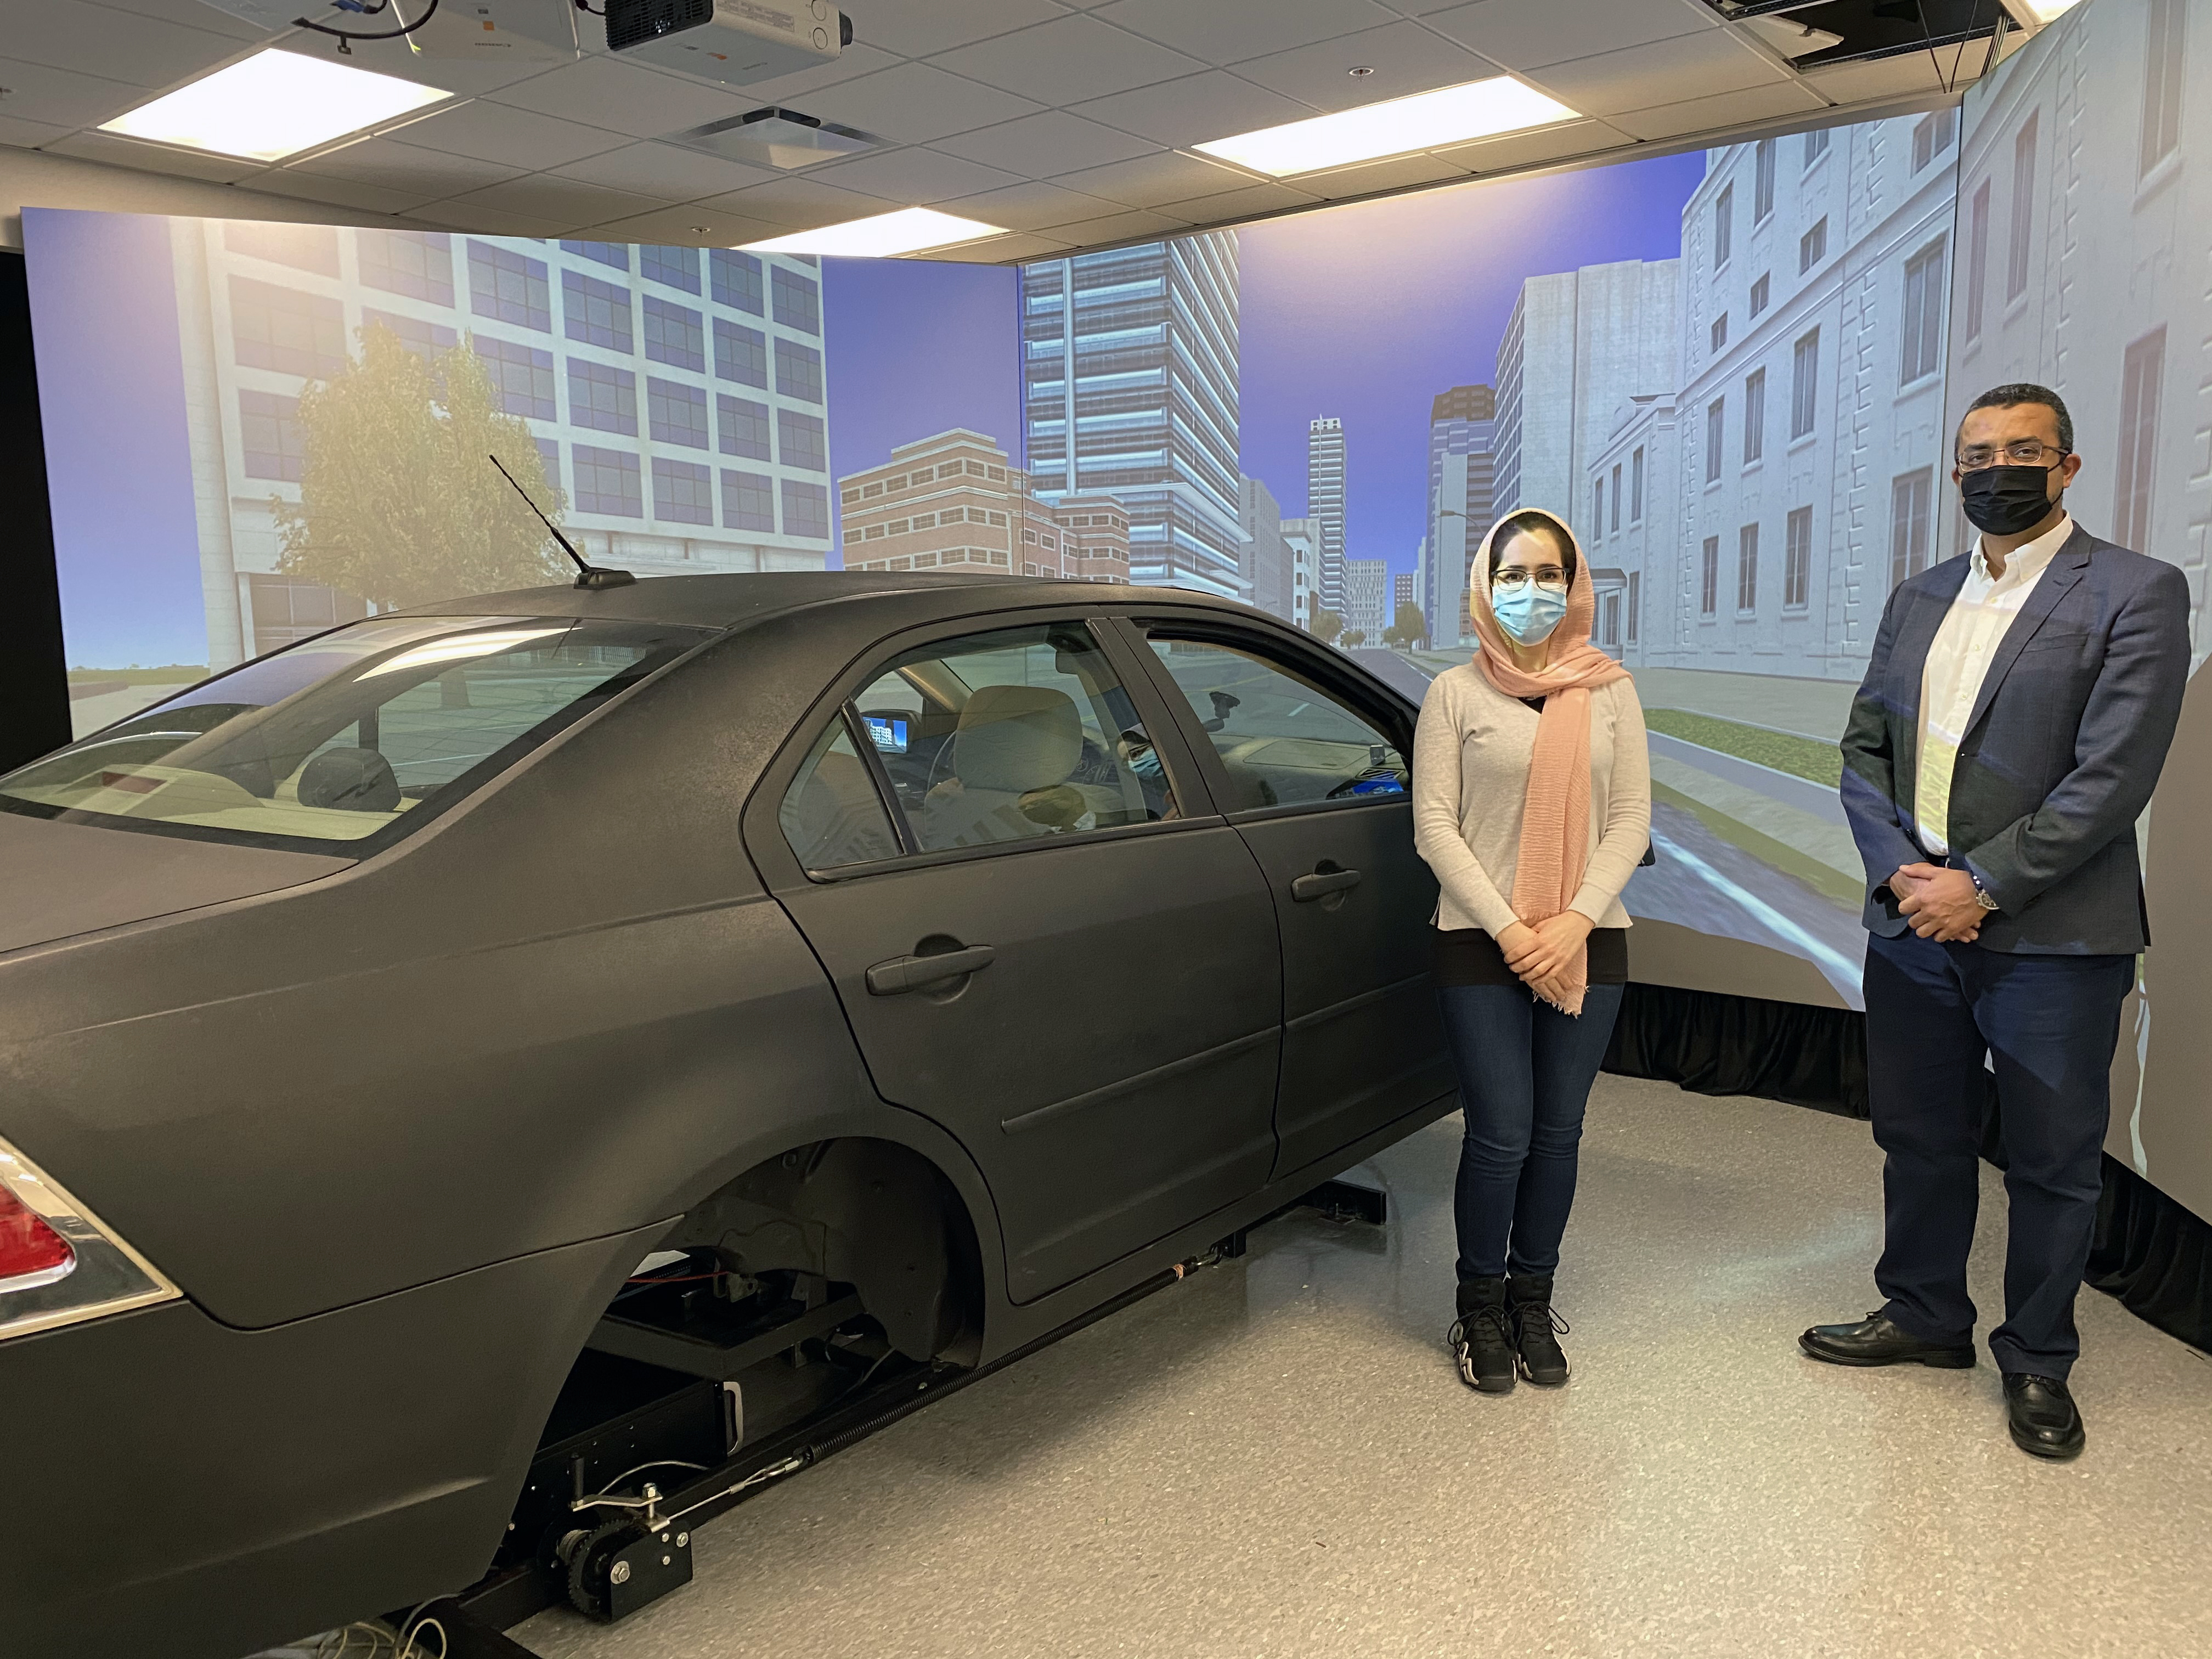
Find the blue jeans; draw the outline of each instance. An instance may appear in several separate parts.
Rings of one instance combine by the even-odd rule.
[[[2130,957],[2010,955],[1963,943],[1939,944],[1907,933],[1895,939],[1870,936],[1864,977],[1872,1129],[1885,1158],[1885,1247],[1875,1273],[1891,1321],[1922,1340],[1967,1344],[1978,1314],[1967,1291],[1966,1265],[1976,1224],[1985,1054],[1995,1069],[2009,1212],[2003,1284],[2007,1317],[1988,1339],[1999,1368],[2065,1380],[2080,1350],[2074,1316],[2101,1191],[2101,1149],[2109,1116],[2109,1073],[2135,963]]]
[[[1546,1276],[1554,1272],[1574,1195],[1578,1147],[1587,1099],[1606,1052],[1626,988],[1619,985],[1590,986],[1581,1017],[1565,1015],[1518,985],[1442,986],[1437,992],[1457,1071],[1465,1126],[1455,1199],[1460,1279],[1505,1274]]]

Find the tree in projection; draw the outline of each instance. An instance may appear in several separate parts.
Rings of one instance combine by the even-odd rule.
[[[1313,611],[1310,625],[1310,631],[1326,643],[1334,643],[1343,630],[1343,619],[1340,614],[1325,607],[1316,606]]]
[[[1385,642],[1392,646],[1411,647],[1419,643],[1425,636],[1427,629],[1426,619],[1416,605],[1407,603],[1398,605],[1393,627],[1384,631]]]
[[[303,432],[304,456],[299,501],[273,503],[283,544],[278,572],[394,607],[548,583],[565,574],[564,562],[538,520],[487,459],[495,454],[549,518],[559,521],[566,498],[546,477],[541,456],[523,419],[506,413],[483,363],[466,343],[426,361],[379,324],[362,331],[360,358],[344,373],[303,390],[296,415]]]

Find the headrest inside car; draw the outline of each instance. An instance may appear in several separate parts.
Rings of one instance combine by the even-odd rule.
[[[304,806],[362,811],[392,811],[397,810],[402,796],[391,765],[379,750],[358,748],[329,749],[314,757],[301,772],[297,792],[298,801]]]
[[[964,787],[1021,793],[1063,782],[1081,758],[1083,738],[1080,717],[1073,698],[1054,688],[998,685],[980,687],[963,708],[954,743],[953,769]]]

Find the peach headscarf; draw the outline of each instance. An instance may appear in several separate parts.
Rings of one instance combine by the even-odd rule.
[[[1562,913],[1578,890],[1588,862],[1590,799],[1590,691],[1626,676],[1626,669],[1589,641],[1595,605],[1588,562],[1564,520],[1537,509],[1575,555],[1565,615],[1548,640],[1548,658],[1543,668],[1529,672],[1515,665],[1510,640],[1492,610],[1489,575],[1494,541],[1502,528],[1530,510],[1522,508],[1502,520],[1487,532],[1469,568],[1468,607],[1479,647],[1474,660],[1497,690],[1516,698],[1544,697],[1527,789],[1511,902],[1516,917],[1531,924]],[[1564,1012],[1579,1015],[1587,986],[1587,950],[1570,969]]]

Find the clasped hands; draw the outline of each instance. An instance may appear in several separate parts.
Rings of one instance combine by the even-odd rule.
[[[1577,911],[1568,909],[1534,923],[1513,922],[1497,936],[1497,941],[1510,969],[1537,995],[1556,1006],[1564,1006],[1568,994],[1567,976],[1594,924]]]
[[[1901,866],[1887,883],[1917,936],[1940,942],[1974,942],[1988,913],[1979,902],[1973,880],[1966,871],[1919,862]]]

